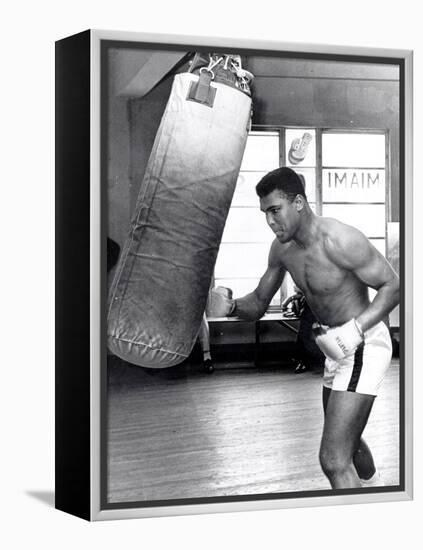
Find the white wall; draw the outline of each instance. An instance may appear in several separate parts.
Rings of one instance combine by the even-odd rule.
[[[1,120],[3,140],[1,200],[2,272],[1,332],[2,336],[0,417],[2,421],[1,460],[1,541],[4,548],[147,548],[195,548],[210,549],[243,548],[356,549],[357,539],[351,532],[351,525],[359,534],[359,543],[364,548],[416,548],[421,540],[422,496],[422,399],[415,399],[416,436],[415,441],[415,502],[160,519],[154,520],[136,520],[90,525],[54,510],[43,502],[52,500],[53,482],[54,373],[53,366],[53,190],[54,40],[89,27],[193,35],[215,35],[276,40],[415,49],[416,108],[415,120],[422,120],[423,72],[420,16],[418,3],[413,0],[398,2],[372,2],[361,0],[348,4],[326,0],[305,0],[301,3],[263,0],[256,5],[216,1],[208,5],[185,1],[136,2],[123,0],[117,3],[103,0],[60,2],[11,2],[2,11],[2,51]],[[423,379],[418,353],[422,322],[416,318],[415,356],[415,386],[421,388]],[[415,205],[422,205],[422,165],[415,164]],[[422,280],[421,253],[416,252],[415,263],[416,281]],[[422,235],[422,215],[416,219],[415,235]],[[421,290],[416,284],[415,305],[423,303]],[[423,147],[421,135],[416,131],[415,151]]]

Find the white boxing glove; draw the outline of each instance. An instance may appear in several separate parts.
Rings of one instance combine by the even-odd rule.
[[[207,312],[209,317],[226,317],[230,316],[233,312],[235,308],[235,300],[232,299],[232,290],[223,286],[219,286],[214,288],[210,290]]]
[[[359,324],[354,318],[340,326],[332,328],[326,328],[321,326],[317,323],[313,325],[313,329],[316,343],[323,353],[330,359],[338,361],[355,353],[356,348],[360,345],[363,340],[363,332]]]

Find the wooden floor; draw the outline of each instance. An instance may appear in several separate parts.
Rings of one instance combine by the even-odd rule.
[[[245,495],[326,489],[330,488],[318,464],[318,451],[322,427],[321,392],[321,374],[310,372],[296,375],[289,369],[275,366],[232,368],[228,365],[217,365],[213,375],[204,374],[200,366],[186,365],[174,369],[154,371],[128,365],[113,357],[109,361],[108,412],[108,501],[113,503],[236,495]],[[394,485],[399,484],[399,361],[394,359],[379,396],[376,400],[365,434],[385,484]]]

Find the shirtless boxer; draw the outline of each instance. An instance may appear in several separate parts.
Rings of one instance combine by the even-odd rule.
[[[220,293],[226,314],[252,320],[260,319],[267,309],[272,298],[281,286],[285,273],[289,272],[296,285],[300,288],[319,323],[315,330],[316,342],[326,356],[323,386],[323,402],[325,417],[319,457],[322,468],[333,488],[349,488],[379,484],[371,453],[361,436],[367,422],[376,395],[390,362],[392,353],[390,334],[383,320],[399,302],[399,279],[387,261],[360,231],[336,220],[315,215],[309,206],[300,177],[290,168],[279,168],[265,175],[255,188],[260,200],[260,208],[276,237],[271,246],[267,269],[255,290],[244,297],[232,300]],[[368,287],[378,291],[373,301],[369,302]]]

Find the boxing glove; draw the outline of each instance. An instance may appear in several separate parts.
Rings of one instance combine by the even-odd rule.
[[[232,290],[223,286],[219,286],[214,288],[210,290],[207,312],[209,317],[226,317],[230,316],[233,312],[235,308],[235,300],[232,299]]]
[[[323,327],[318,324],[312,325],[316,343],[323,353],[330,359],[338,361],[353,354],[363,340],[363,332],[359,324],[354,318],[346,323],[337,327],[329,328]]]
[[[291,314],[297,317],[301,317],[304,310],[305,304],[305,296],[300,292],[298,292],[292,295],[287,298],[282,302],[281,307],[282,312],[287,314]]]

